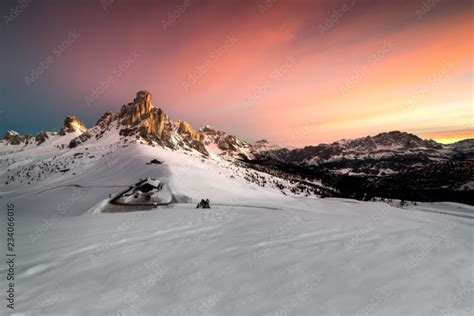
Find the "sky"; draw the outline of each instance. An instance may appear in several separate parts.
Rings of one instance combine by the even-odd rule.
[[[33,0],[6,0],[1,3],[0,39],[2,43],[0,69],[0,133],[10,130],[32,134],[43,130],[58,131],[67,115],[75,115],[90,128],[105,111],[119,111],[122,105],[132,101],[138,90],[149,90],[153,95],[153,104],[163,109],[172,119],[189,121],[196,129],[208,124],[249,141],[263,138],[280,145],[303,146],[365,136],[393,130],[405,131],[446,143],[473,137],[473,9],[471,1],[425,0],[312,0],[199,1],[194,0],[151,1],[103,0],[85,1]]]

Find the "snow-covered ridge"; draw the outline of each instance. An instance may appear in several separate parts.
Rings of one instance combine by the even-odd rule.
[[[251,144],[225,132],[216,130],[208,125],[196,131],[189,123],[179,120],[173,121],[162,109],[154,106],[152,102],[152,95],[147,91],[139,91],[133,101],[121,107],[118,113],[105,113],[92,128],[88,129],[76,117],[67,117],[60,132],[41,132],[34,136],[22,136],[12,131],[7,132],[1,142],[12,152],[31,146],[41,146],[52,136],[77,135],[66,145],[72,149],[82,143],[86,144],[93,139],[98,140],[111,133],[122,142],[125,138],[129,142],[146,144],[170,149],[197,153],[205,157],[217,155],[231,160],[239,159],[246,160],[269,158],[286,163],[307,167],[326,168],[340,173],[377,175],[397,173],[411,167],[422,166],[432,162],[440,161],[474,159],[474,140],[469,140],[449,145],[443,145],[431,140],[424,140],[412,134],[396,131],[350,140],[345,139],[329,144],[323,144],[297,149],[282,148],[263,140]]]
[[[283,195],[304,196],[320,194],[317,189],[251,169],[226,156],[211,153],[207,156],[196,150],[185,147],[170,148],[161,146],[154,142],[150,144],[140,137],[137,139],[136,135],[120,135],[121,126],[116,119],[118,114],[108,114],[103,116],[99,123],[85,133],[73,133],[63,136],[56,134],[49,137],[47,141],[39,146],[33,144],[22,146],[20,150],[11,151],[11,147],[20,148],[16,146],[0,144],[0,192],[32,192],[60,186],[78,185],[106,187],[119,185],[128,186],[139,181],[139,179],[151,176],[164,181],[168,184],[177,200],[198,200],[206,196],[214,202],[227,203],[245,195],[248,201],[265,195],[276,196]],[[154,160],[162,161],[163,165],[149,164]]]
[[[207,126],[197,131],[188,123],[180,120],[172,121],[161,108],[155,107],[152,103],[152,95],[147,91],[139,91],[133,101],[123,106],[118,113],[105,113],[92,128],[88,129],[76,117],[66,117],[64,126],[59,133],[51,132],[41,132],[35,137],[26,135],[22,136],[13,131],[7,132],[3,138],[2,143],[6,145],[18,146],[18,148],[11,147],[11,151],[20,150],[25,146],[33,144],[38,146],[43,144],[49,137],[57,135],[64,136],[71,133],[77,134],[75,138],[70,141],[69,147],[72,148],[82,143],[86,143],[91,139],[100,139],[107,133],[115,133],[125,137],[135,138],[134,142],[140,142],[175,150],[179,149],[198,152],[205,156],[212,154],[233,157],[241,156],[247,158],[252,157],[252,145],[233,136]]]

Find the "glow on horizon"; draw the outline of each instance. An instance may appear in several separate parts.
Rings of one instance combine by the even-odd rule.
[[[19,118],[1,121],[2,128],[15,129],[26,121],[36,122],[38,117],[46,113],[85,116],[91,124],[105,111],[118,111],[121,105],[131,101],[137,91],[145,89],[154,95],[154,105],[161,108],[174,119],[186,120],[197,128],[208,124],[247,140],[262,138],[281,145],[304,146],[398,130],[443,142],[473,137],[473,63],[472,30],[473,12],[471,1],[440,1],[421,17],[416,14],[424,2],[399,0],[380,2],[346,1],[354,4],[326,30],[321,31],[320,27],[344,1],[319,0],[295,2],[280,0],[263,12],[258,12],[263,0],[230,1],[194,3],[164,30],[161,22],[176,8],[175,0],[150,3],[116,2],[104,12],[94,3],[81,2],[65,4],[32,3],[45,10],[27,10],[22,17],[29,29],[26,37],[19,29],[8,29],[13,47],[5,52],[5,60],[12,60],[2,72],[11,98],[7,103],[30,104],[28,110],[19,105],[8,110]],[[67,34],[66,30],[77,30],[82,35],[31,88],[25,89],[23,79]],[[84,100],[135,49],[139,55],[136,61],[89,105]],[[49,22],[48,29],[42,27],[46,18]],[[31,49],[32,37],[38,44]],[[43,118],[44,125],[53,118]],[[81,18],[88,15],[87,23]]]
[[[471,126],[471,128],[470,129],[448,132],[440,132],[432,134],[420,134],[419,136],[425,139],[432,139],[439,143],[446,144],[450,144],[464,140],[469,139],[474,139],[474,131]]]
[[[471,136],[466,138],[461,136],[461,137],[452,138],[448,138],[434,139],[437,142],[443,144],[452,144],[461,141],[469,139],[473,139],[474,137],[472,134]]]

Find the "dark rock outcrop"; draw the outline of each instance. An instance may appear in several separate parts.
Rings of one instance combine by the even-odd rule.
[[[9,144],[14,145],[18,145],[22,144],[25,140],[25,138],[16,132],[14,131],[7,131],[4,136],[3,139],[4,140]]]
[[[38,146],[39,145],[43,143],[48,139],[49,139],[49,135],[46,132],[42,131],[35,136],[35,140]]]

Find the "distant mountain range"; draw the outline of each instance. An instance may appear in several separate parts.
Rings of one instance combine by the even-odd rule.
[[[261,150],[258,156],[261,159],[272,159],[282,162],[294,164],[304,167],[316,167],[344,174],[361,175],[387,175],[404,171],[415,166],[422,166],[434,162],[452,160],[468,160],[474,158],[474,139],[466,140],[454,144],[446,145],[439,144],[432,140],[424,140],[412,134],[396,131],[382,133],[372,137],[369,136],[352,140],[343,140],[329,144],[321,144],[317,146],[308,146],[304,148],[291,150],[286,148]]]
[[[122,106],[119,113],[106,112],[91,129],[87,129],[76,117],[66,117],[63,128],[58,132],[41,132],[34,136],[28,135],[24,136],[10,130],[4,135],[2,143],[7,146],[17,147],[30,146],[40,146],[52,136],[72,136],[66,147],[74,148],[93,139],[110,138],[126,143],[135,142],[181,151],[199,153],[203,158],[216,155],[246,168],[254,169],[287,179],[309,183],[320,184],[334,194],[363,199],[374,196],[384,196],[394,198],[419,198],[415,192],[426,192],[425,201],[435,198],[430,192],[434,192],[441,197],[472,203],[470,199],[448,195],[454,192],[462,195],[464,191],[470,192],[474,186],[474,138],[449,145],[440,144],[432,140],[424,140],[415,135],[398,131],[393,131],[351,140],[342,140],[329,144],[323,144],[296,149],[282,148],[262,139],[252,144],[209,126],[196,130],[188,123],[180,120],[173,121],[159,108],[153,107],[152,96],[148,91],[139,91],[132,102]],[[452,192],[443,196],[444,191]]]

